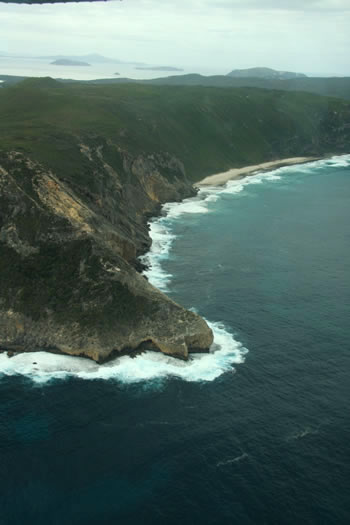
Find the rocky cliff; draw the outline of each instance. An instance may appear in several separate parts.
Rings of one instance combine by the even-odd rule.
[[[207,351],[212,342],[212,332],[201,318],[176,304],[155,288],[140,273],[141,265],[137,257],[150,248],[147,220],[159,212],[162,203],[194,195],[192,184],[212,173],[287,157],[349,152],[350,139],[350,103],[309,94],[250,89],[234,89],[129,85],[113,86],[67,85],[48,79],[27,79],[21,84],[0,89],[0,348],[13,351],[46,350],[86,356],[101,362],[119,353],[151,348],[185,359],[191,351]]]
[[[146,222],[148,217],[157,213],[161,202],[180,199],[194,194],[191,184],[187,181],[181,162],[167,154],[132,157],[112,144],[100,144],[93,146],[79,140],[80,155],[87,160],[96,183],[92,189],[60,179],[56,174],[18,152],[2,153],[0,157],[0,285],[0,346],[3,350],[20,351],[45,350],[89,357],[101,363],[117,354],[148,348],[187,360],[190,351],[208,351],[213,339],[212,332],[199,316],[182,308],[150,284],[136,269],[139,265],[137,256],[147,250],[150,244]],[[118,172],[104,159],[104,148],[119,156],[120,166]],[[164,177],[163,172],[171,173],[172,184]]]

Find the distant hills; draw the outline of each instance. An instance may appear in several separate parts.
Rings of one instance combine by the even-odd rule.
[[[297,78],[306,78],[307,75],[300,73],[284,71],[280,71],[265,67],[253,67],[255,68],[241,69],[237,69],[230,72],[227,76],[235,78],[249,78],[270,79],[285,80]]]
[[[136,66],[146,66],[148,65],[142,62],[127,61],[106,57],[96,53],[90,53],[92,54],[80,55],[66,55],[42,56],[34,57],[40,59],[59,60],[63,60],[80,61],[87,62],[90,64],[128,64]]]
[[[60,60],[81,61],[85,62],[98,64],[99,63],[121,63],[123,62],[117,59],[113,59],[94,53],[83,55],[64,55],[40,56],[35,58],[54,60]]]
[[[269,90],[307,92],[325,96],[331,96],[346,99],[350,99],[350,77],[339,77],[327,78],[305,77],[286,79],[273,79],[253,78],[246,77],[236,78],[225,75],[209,76],[205,76],[197,74],[188,74],[184,75],[177,75],[146,80],[139,80],[126,78],[98,79],[85,82],[96,84],[123,83],[131,83],[176,86],[196,86],[209,87],[232,88],[257,88]]]
[[[325,96],[329,96],[346,99],[350,99],[350,77],[313,77],[301,76],[288,79],[272,78],[242,77],[235,77],[226,75],[206,76],[198,74],[191,74],[175,75],[150,79],[139,79],[123,78],[115,74],[110,78],[106,78],[82,81],[70,79],[56,79],[63,83],[109,84],[144,84],[174,86],[194,86],[228,88],[255,88],[282,91],[288,91],[307,92]],[[0,80],[4,81],[0,85],[0,90],[24,80],[26,77],[22,76],[0,75]]]
[[[0,50],[0,57],[18,59],[31,59],[54,60],[59,60],[64,59],[76,61],[82,61],[94,64],[128,64],[136,66],[147,66],[147,64],[143,62],[133,61],[125,61],[114,58],[110,58],[96,53],[92,53],[81,55],[67,55],[63,54],[51,55],[33,55],[22,53],[24,54],[13,54],[5,52]]]

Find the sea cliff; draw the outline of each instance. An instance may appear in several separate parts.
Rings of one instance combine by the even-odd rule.
[[[0,235],[1,251],[0,264],[1,286],[0,309],[0,347],[14,352],[44,350],[89,357],[100,363],[119,353],[128,353],[146,348],[160,351],[187,360],[189,351],[208,351],[213,339],[212,332],[199,316],[182,308],[150,284],[137,270],[140,266],[137,256],[145,251],[150,245],[146,221],[149,216],[158,212],[161,201],[177,200],[194,194],[191,184],[186,181],[181,163],[168,155],[136,158],[123,157],[123,180],[104,159],[102,146],[94,149],[81,143],[81,151],[94,166],[94,176],[101,181],[101,192],[93,193],[84,187],[73,188],[37,163],[17,152],[0,155]],[[173,172],[172,185],[157,171],[163,167]]]
[[[213,333],[202,318],[177,304],[151,285],[141,273],[142,266],[138,258],[150,248],[147,220],[159,213],[162,204],[196,195],[192,183],[216,171],[291,156],[341,153],[348,150],[350,141],[350,103],[311,95],[272,93],[261,90],[231,90],[191,88],[157,88],[149,86],[63,86],[51,79],[33,80],[0,91],[0,350],[12,352],[44,350],[88,357],[101,363],[117,355],[151,349],[184,359],[192,352],[208,351],[213,341]]]

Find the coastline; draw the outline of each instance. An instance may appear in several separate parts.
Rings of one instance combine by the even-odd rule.
[[[44,351],[40,352],[14,352],[12,359],[6,353],[7,347],[2,354],[0,348],[0,373],[7,376],[22,375],[28,377],[35,383],[45,383],[53,379],[65,379],[71,377],[87,380],[101,379],[105,380],[116,379],[124,383],[134,383],[173,376],[189,382],[211,381],[225,372],[230,371],[245,360],[245,356],[249,350],[231,333],[229,325],[227,329],[220,321],[210,321],[204,317],[214,334],[214,340],[217,346],[214,352],[200,353],[191,352],[191,359],[185,362],[177,359],[173,361],[160,352],[151,351],[150,355],[145,348],[132,353],[114,355],[111,359],[104,364],[100,364],[84,357]],[[157,274],[161,269],[161,265],[164,258],[172,247],[171,237],[172,233],[168,223],[161,224],[167,217],[171,220],[188,213],[205,213],[213,193],[227,193],[226,188],[220,185],[212,188],[202,196],[193,199],[184,197],[181,201],[172,201],[164,203],[166,214],[160,212],[161,207],[149,219],[148,224],[158,223],[164,231],[149,232],[155,251],[147,250],[143,256],[150,256],[154,259],[146,265],[149,270],[153,266]],[[242,178],[246,180],[240,184],[232,186],[233,193],[241,192],[246,184],[254,183],[254,179]],[[328,155],[321,158],[325,159],[333,158],[336,166],[342,165],[342,157],[350,157],[350,153],[343,155]],[[159,278],[163,280],[173,276],[161,271]],[[152,278],[148,278],[152,285],[161,289],[158,284],[152,282]],[[183,209],[179,214],[179,207]],[[163,290],[164,294],[169,291]]]
[[[194,184],[194,186],[198,188],[208,186],[220,186],[224,185],[229,181],[238,179],[255,174],[277,168],[299,164],[303,164],[320,160],[326,157],[291,157],[293,158],[280,159],[273,161],[266,162],[255,165],[252,165],[239,168],[234,168],[227,171],[211,175]]]

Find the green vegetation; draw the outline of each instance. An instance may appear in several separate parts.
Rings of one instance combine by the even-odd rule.
[[[63,244],[43,243],[39,244],[39,253],[31,256],[19,259],[15,251],[7,246],[1,246],[2,254],[0,258],[1,290],[2,297],[6,308],[13,308],[17,311],[30,316],[34,321],[47,317],[49,313],[53,313],[56,321],[61,322],[77,322],[86,329],[93,324],[107,325],[117,318],[119,323],[126,322],[133,317],[138,318],[147,310],[151,313],[154,308],[145,298],[141,301],[127,290],[129,289],[119,282],[113,282],[113,286],[105,280],[100,268],[98,257],[92,253],[91,240],[80,240]],[[82,260],[86,260],[86,268],[84,279],[80,279],[80,264]]]
[[[247,88],[227,89],[205,87],[157,86],[134,84],[100,85],[75,83],[63,84],[51,79],[28,79],[14,86],[0,90],[0,139],[3,149],[15,149],[29,155],[51,168],[59,175],[93,184],[91,162],[80,153],[80,141],[90,145],[113,144],[132,155],[168,152],[182,161],[191,180],[196,181],[209,174],[234,167],[287,156],[343,152],[349,149],[350,104],[345,101],[302,93]]]

